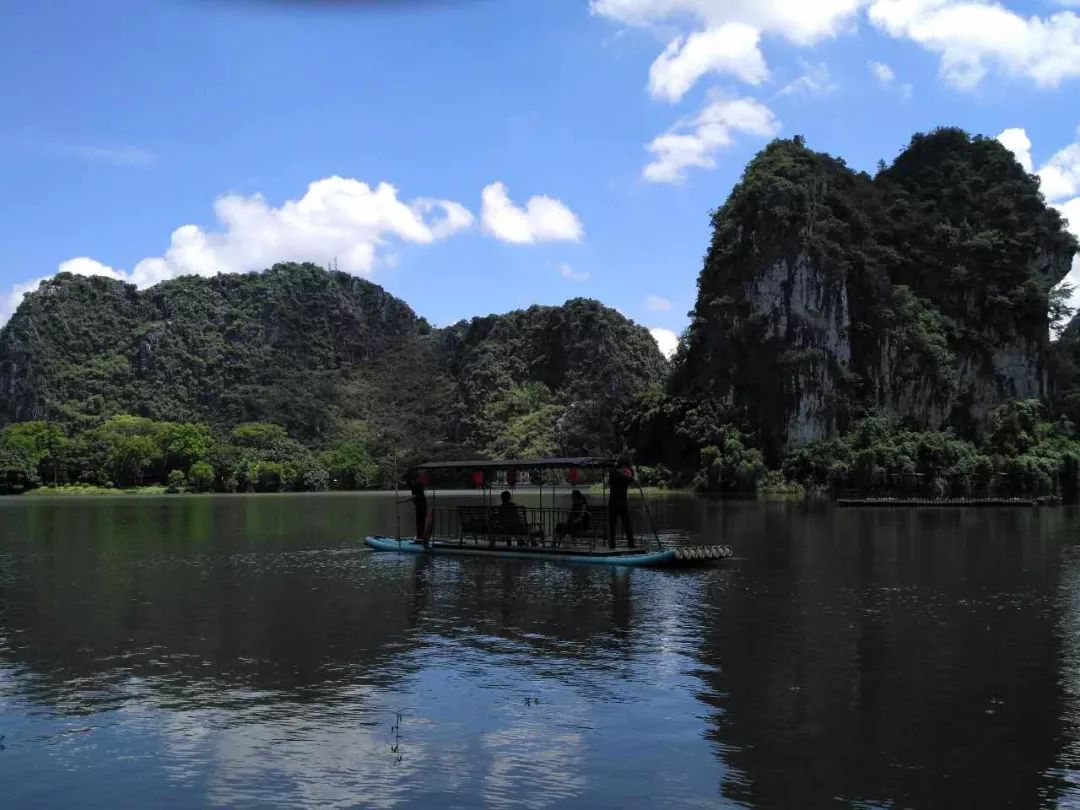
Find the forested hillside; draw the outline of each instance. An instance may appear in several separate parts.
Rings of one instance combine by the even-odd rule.
[[[162,482],[174,468],[186,472],[211,451],[170,456],[168,436],[186,425],[217,449],[216,488],[254,486],[247,469],[257,460],[288,465],[289,486],[301,486],[302,471],[321,465],[334,481],[370,486],[388,482],[391,467],[422,456],[503,456],[606,451],[617,443],[610,415],[634,395],[660,384],[666,364],[648,331],[592,300],[576,299],[563,305],[489,316],[435,330],[404,303],[370,282],[310,265],[284,264],[258,274],[179,278],[142,291],[108,278],[59,275],[30,295],[0,333],[0,424],[31,423],[63,435],[68,461],[42,465],[45,449],[26,450],[26,436],[8,442],[9,479],[20,480],[35,466],[37,481],[54,477],[98,483]],[[140,436],[142,462],[116,462],[118,437]],[[345,447],[360,473],[340,473],[343,462],[324,456]],[[259,442],[237,440],[237,426],[264,425]],[[25,424],[8,429],[6,435],[28,431]],[[237,470],[227,458],[247,457]],[[307,488],[317,488],[315,472]]]

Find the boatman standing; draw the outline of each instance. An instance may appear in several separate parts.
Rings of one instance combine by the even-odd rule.
[[[422,541],[425,546],[429,545],[429,539],[427,535],[427,501],[423,483],[416,474],[412,472],[407,481],[412,497],[398,503],[405,503],[412,502],[414,506],[416,525],[416,538]]]
[[[635,546],[629,512],[628,495],[629,488],[634,480],[634,473],[628,453],[623,452],[618,458],[615,465],[610,472],[609,527],[609,548],[614,549],[616,545],[616,522],[621,519],[624,532],[626,536],[628,547],[632,548]]]

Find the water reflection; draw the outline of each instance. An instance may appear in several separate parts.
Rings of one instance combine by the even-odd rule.
[[[6,735],[0,765],[24,776],[13,789],[16,804],[96,801],[103,806],[140,806],[167,789],[172,804],[333,804],[449,806],[814,805],[842,802],[855,806],[1048,806],[1077,796],[1080,559],[1072,546],[1080,519],[1072,510],[838,511],[799,504],[726,503],[669,497],[653,509],[666,533],[733,541],[742,558],[725,569],[672,573],[480,560],[418,559],[362,552],[355,539],[393,526],[392,506],[385,497],[309,497],[0,502],[0,734]]]

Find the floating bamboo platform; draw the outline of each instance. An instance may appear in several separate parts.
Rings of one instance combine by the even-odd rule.
[[[858,498],[837,498],[835,502],[837,506],[850,507],[886,506],[891,507],[1027,507],[1060,503],[1060,498],[994,498],[988,497],[928,498],[860,497]]]

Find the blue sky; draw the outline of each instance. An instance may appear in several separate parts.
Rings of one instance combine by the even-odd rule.
[[[92,3],[0,0],[0,177],[6,203],[0,222],[0,321],[28,288],[61,268],[124,277],[143,286],[178,274],[261,269],[278,259],[308,259],[370,277],[436,323],[578,296],[596,297],[649,327],[679,332],[685,325],[709,234],[709,211],[723,203],[746,163],[772,136],[804,135],[811,147],[838,155],[860,170],[895,156],[914,132],[951,124],[991,136],[1014,129],[1005,139],[1042,174],[1048,194],[1080,223],[1080,0],[992,3],[957,0],[481,0],[381,3],[178,0],[96,0]]]

